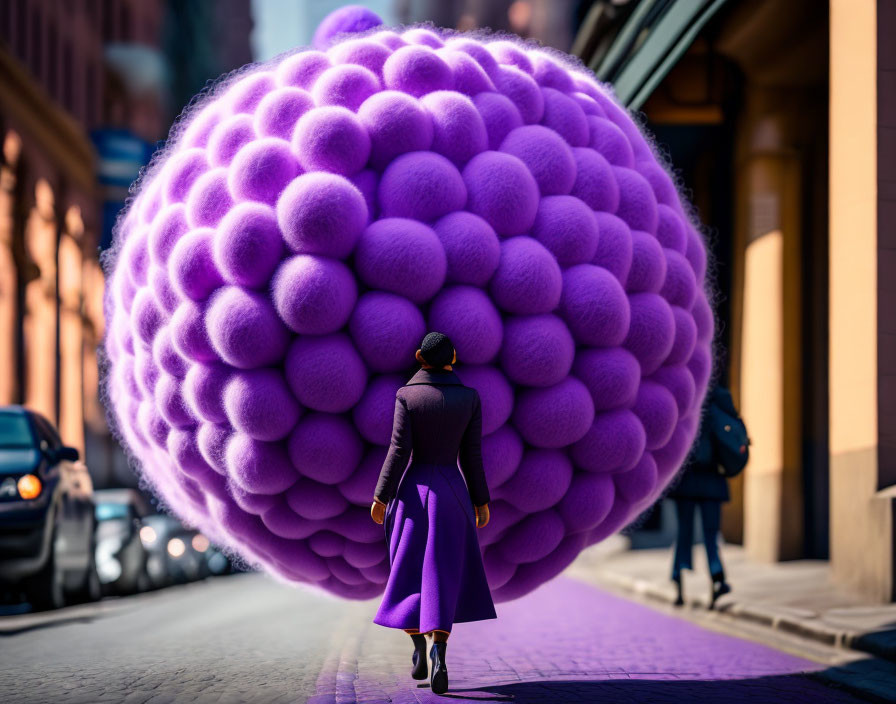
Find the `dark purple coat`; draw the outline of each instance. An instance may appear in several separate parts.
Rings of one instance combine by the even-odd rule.
[[[496,618],[478,539],[474,506],[488,503],[489,497],[481,454],[482,416],[478,391],[463,385],[453,371],[420,369],[396,394],[392,439],[374,495],[387,504],[383,524],[389,551],[390,573],[374,623],[391,628],[451,631],[454,623]]]
[[[375,497],[387,504],[394,497],[399,481],[407,466],[412,453],[418,463],[458,466],[458,459],[473,505],[480,506],[490,502],[490,497],[484,472],[481,449],[482,421],[480,397],[476,389],[464,385],[453,371],[421,368],[406,384],[397,391],[391,442],[375,491]]]

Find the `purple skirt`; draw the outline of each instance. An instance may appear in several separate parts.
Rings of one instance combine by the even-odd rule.
[[[497,618],[484,570],[472,502],[459,467],[417,463],[412,460],[400,482],[395,498],[388,503],[384,523],[391,568],[383,599],[373,622],[390,628],[417,629],[423,633],[435,630],[451,631],[453,623]]]

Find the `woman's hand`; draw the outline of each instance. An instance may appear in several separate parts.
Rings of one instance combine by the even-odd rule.
[[[490,519],[490,514],[488,504],[485,504],[481,506],[475,506],[476,522],[478,529],[486,526]]]
[[[385,516],[386,504],[375,498],[371,506],[371,516],[374,522],[378,524],[383,524]]]

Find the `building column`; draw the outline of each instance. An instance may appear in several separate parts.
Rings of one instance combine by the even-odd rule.
[[[801,381],[799,371],[801,352],[801,285],[800,246],[802,234],[802,167],[799,152],[790,146],[798,101],[782,99],[786,89],[754,86],[747,87],[747,107],[740,131],[736,168],[735,269],[733,280],[732,384],[736,387],[741,413],[751,438],[750,461],[743,474],[744,547],[752,558],[768,562],[800,557],[803,540],[801,466]]]
[[[59,433],[66,444],[77,448],[83,457],[84,453],[84,413],[83,362],[82,283],[82,261],[81,242],[84,235],[84,227],[79,208],[72,206],[65,216],[65,229],[60,239],[58,255],[59,267],[59,296],[60,406]]]
[[[3,162],[0,166],[0,405],[8,405],[17,402],[20,389],[17,377],[17,355],[16,344],[18,323],[17,296],[18,276],[13,252],[15,231],[16,206],[15,201],[17,182],[16,166],[21,155],[21,140],[15,132],[8,131],[2,140]]]
[[[102,343],[104,332],[103,296],[105,283],[102,268],[95,258],[83,257],[82,276],[83,316],[82,320],[83,360],[84,417],[86,428],[97,434],[106,434],[108,430],[100,397],[98,347]]]
[[[829,320],[831,569],[835,581],[881,603],[894,600],[894,486],[881,459],[880,437],[893,432],[894,414],[880,412],[879,384],[894,372],[894,337],[893,321],[892,296],[886,303],[878,297],[896,274],[896,265],[880,246],[879,237],[889,228],[890,255],[896,247],[891,230],[896,224],[896,190],[889,159],[878,160],[880,140],[889,141],[896,125],[893,113],[896,89],[893,80],[895,66],[889,66],[889,85],[879,73],[879,49],[893,52],[885,47],[896,28],[892,3],[831,0],[830,45],[830,313]],[[889,94],[878,94],[878,86]]]
[[[28,218],[25,231],[25,247],[29,263],[35,268],[25,286],[25,312],[23,322],[25,366],[25,405],[44,415],[53,423],[57,423],[56,402],[57,370],[57,283],[56,279],[57,229],[54,194],[47,180],[39,179],[36,184],[34,193],[35,203]]]

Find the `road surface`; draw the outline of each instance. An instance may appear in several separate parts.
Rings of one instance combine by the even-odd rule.
[[[498,620],[457,625],[447,647],[450,692],[442,698],[410,678],[411,641],[405,634],[370,623],[379,602],[347,602],[280,584],[262,574],[238,574],[129,598],[113,599],[51,613],[0,616],[0,701],[6,704],[126,702],[130,704],[161,704],[165,702],[308,702],[318,704],[365,702],[507,701],[522,704],[549,702],[774,702],[851,703],[860,701],[811,678],[823,665],[715,631],[610,594],[572,578],[560,577],[519,601],[497,605]]]

